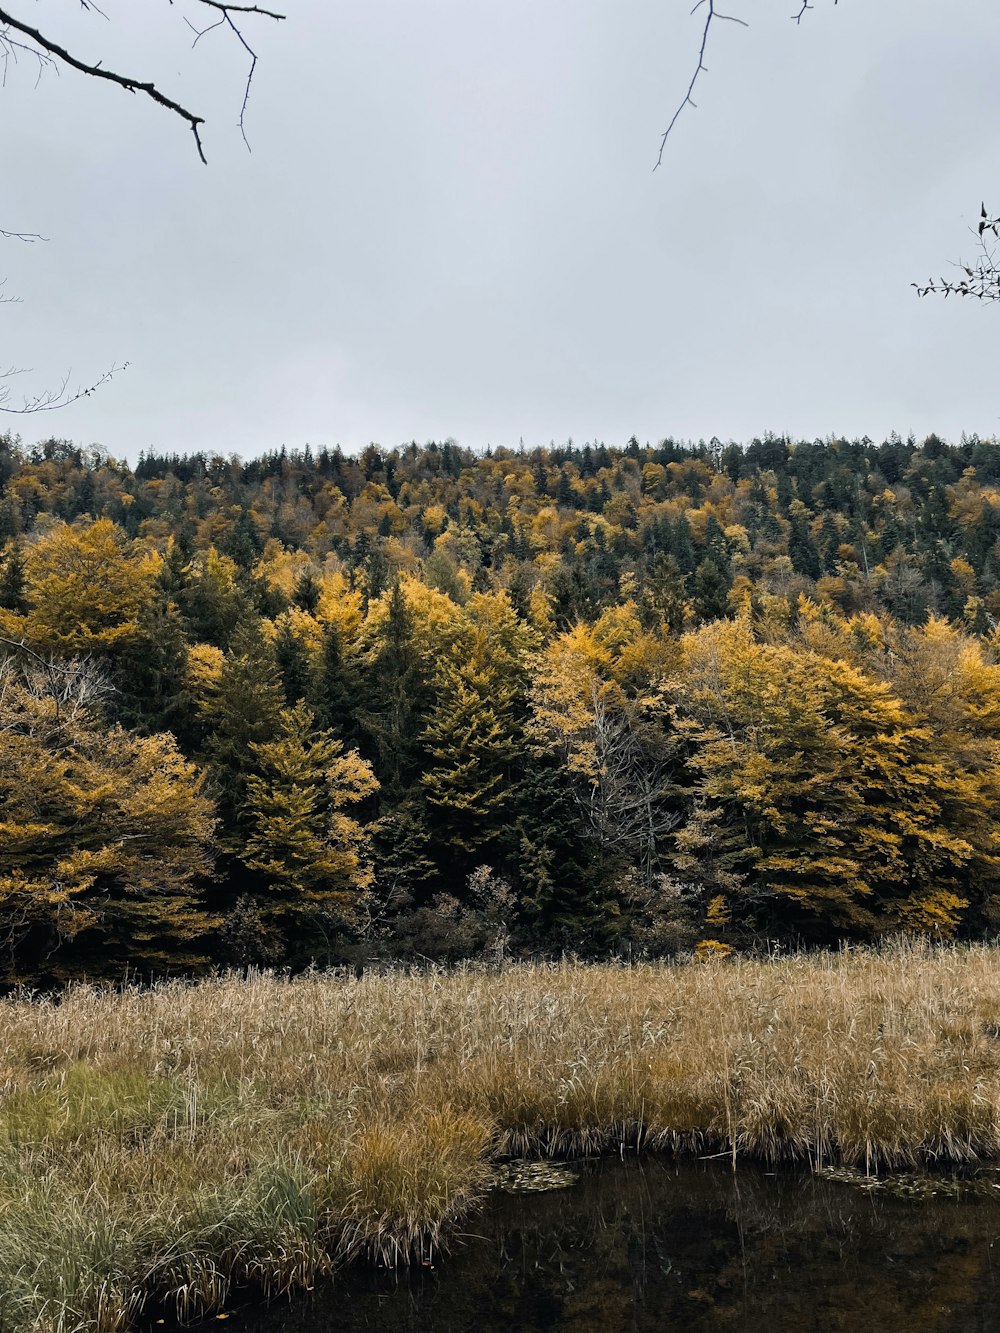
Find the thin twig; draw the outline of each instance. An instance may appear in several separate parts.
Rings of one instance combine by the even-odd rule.
[[[692,96],[701,73],[706,73],[705,56],[712,25],[716,19],[733,22],[741,26],[748,27],[748,22],[736,16],[722,13],[716,7],[716,0],[698,0],[691,11],[692,15],[703,6],[707,6],[706,18],[702,33],[697,62],[685,95],[675,111],[667,128],[662,135],[658,156],[654,167],[655,171],[662,163],[663,153],[670,134],[686,106],[697,107]]]
[[[687,106],[697,107],[692,96],[700,75],[707,72],[705,58],[712,26],[716,19],[733,22],[745,27],[750,27],[746,21],[734,15],[720,12],[716,5],[716,0],[698,0],[691,11],[692,15],[705,5],[708,6],[699,49],[697,63],[684,96],[674,113],[668,126],[661,138],[659,151],[654,170],[662,164],[664,150],[668,139],[681,114]],[[798,25],[807,11],[815,8],[815,4],[808,0],[802,0],[800,8],[797,13],[791,16]],[[840,0],[834,0],[835,5]]]
[[[55,390],[47,390],[32,397],[25,397],[21,406],[11,406],[6,402],[10,392],[5,388],[0,388],[0,413],[11,415],[24,415],[61,409],[90,396],[121,372],[128,368],[130,363],[126,361],[120,365],[114,364],[93,383],[70,394],[66,392],[69,376],[65,376],[59,388]],[[2,378],[25,372],[24,368],[11,368]]]

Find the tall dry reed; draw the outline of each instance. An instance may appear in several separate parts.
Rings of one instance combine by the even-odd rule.
[[[309,1286],[349,1258],[368,1253],[396,1262],[434,1247],[490,1186],[490,1160],[504,1154],[564,1154],[626,1145],[876,1167],[1000,1155],[1000,952],[986,947],[933,949],[911,945],[875,952],[629,968],[565,965],[435,974],[226,978],[117,993],[76,986],[56,999],[0,1001],[0,1332],[116,1333],[156,1300],[188,1316],[219,1307],[234,1284],[256,1283],[271,1293]]]

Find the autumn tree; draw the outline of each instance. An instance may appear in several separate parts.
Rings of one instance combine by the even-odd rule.
[[[701,884],[710,927],[726,923],[753,934],[827,940],[843,933],[859,936],[902,928],[945,937],[956,932],[968,903],[962,888],[975,853],[970,841],[947,823],[948,792],[954,778],[935,750],[931,731],[894,696],[888,685],[841,658],[757,640],[747,616],[709,626],[686,640],[684,669],[669,685],[680,717],[679,726],[691,744],[690,768],[696,775],[694,812],[675,840],[678,875]]]
[[[170,735],[135,736],[104,721],[107,684],[92,665],[44,660],[21,652],[0,662],[0,926],[7,945],[6,963],[0,970],[8,981],[75,975],[120,976],[126,968],[152,972],[190,965],[202,957],[211,924],[198,895],[198,881],[210,872],[213,814],[195,767],[183,759]]]
[[[506,659],[485,626],[478,626],[469,645],[462,642],[459,655],[441,663],[434,682],[436,702],[430,712],[423,736],[429,760],[421,776],[421,788],[436,841],[448,858],[460,860],[476,854],[503,835],[506,812],[511,808],[514,782],[513,765],[519,748],[517,722],[520,663]],[[508,607],[511,626],[518,625],[512,607]]]
[[[302,703],[281,711],[274,739],[249,743],[249,759],[256,771],[248,780],[241,814],[245,833],[239,859],[259,876],[262,888],[254,895],[267,926],[277,928],[287,942],[304,936],[310,922],[324,921],[344,927],[356,916],[359,899],[373,882],[366,836],[361,824],[347,811],[375,793],[378,785],[371,767],[355,750],[346,751],[329,731],[316,730],[314,714]]]
[[[121,529],[106,518],[90,523],[56,524],[28,546],[23,556],[22,611],[0,611],[0,631],[9,639],[23,640],[38,653],[65,656],[92,654],[108,656],[138,634],[138,617],[151,598],[160,560],[139,543],[129,541]]]
[[[675,659],[673,645],[643,631],[635,608],[626,607],[604,614],[593,627],[579,624],[555,639],[540,655],[532,691],[533,711],[530,734],[536,747],[556,753],[570,776],[576,800],[591,834],[604,853],[640,867],[644,876],[651,878],[659,865],[664,839],[677,821],[677,792],[673,777],[677,748],[668,706],[656,682]]]
[[[260,622],[246,620],[236,632],[207,705],[211,733],[207,748],[225,830],[238,849],[241,836],[238,826],[245,803],[254,745],[272,741],[279,732],[285,700],[273,647],[266,637]]]

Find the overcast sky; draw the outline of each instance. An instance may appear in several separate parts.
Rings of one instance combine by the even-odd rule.
[[[0,90],[0,227],[43,232],[46,245],[0,244],[0,270],[20,304],[0,306],[0,362],[34,368],[23,387],[87,382],[116,361],[132,365],[92,399],[48,416],[0,419],[31,441],[54,433],[134,460],[141,449],[254,453],[270,448],[454,438],[468,446],[694,438],[747,439],[768,430],[799,436],[1000,433],[1000,307],[916,297],[909,284],[976,250],[969,232],[983,195],[1000,212],[1000,3],[984,0],[822,0],[796,28],[792,0],[729,0],[753,25],[718,24],[695,111],[682,116],[656,173],[657,144],[693,69],[701,26],[682,0],[285,0],[287,22],[245,24],[261,55],[247,114],[248,155],[236,127],[246,67],[240,50],[219,31],[191,51],[181,0],[103,0],[106,21],[65,0],[10,0],[9,8],[85,58],[161,83],[164,90],[206,116],[207,168],[199,164],[189,130],[164,110],[72,72],[41,74],[23,59]]]

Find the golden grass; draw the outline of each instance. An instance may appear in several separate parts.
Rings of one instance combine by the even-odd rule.
[[[628,1145],[875,1167],[1000,1156],[1000,950],[899,946],[885,952],[633,967],[527,966],[496,974],[470,970],[449,974],[224,978],[115,993],[77,986],[55,1000],[9,999],[0,1003],[0,1333],[116,1333],[157,1300],[187,1317],[220,1307],[233,1284],[256,1283],[271,1294],[309,1286],[348,1258],[368,1254],[396,1263],[435,1247],[490,1186],[490,1159],[509,1154],[565,1154]]]

